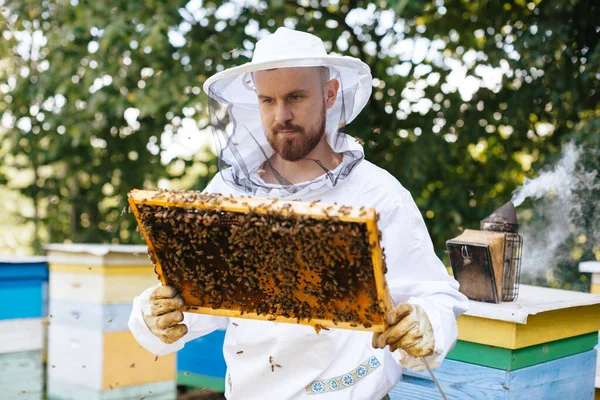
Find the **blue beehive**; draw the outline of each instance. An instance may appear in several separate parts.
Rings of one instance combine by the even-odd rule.
[[[47,301],[48,267],[45,257],[27,257],[1,256],[0,261],[0,304],[6,305],[0,308],[0,391],[2,399],[10,399],[17,398],[25,400],[43,400],[43,362],[44,332],[43,319],[47,314]]]
[[[13,305],[10,307],[0,307],[0,320],[19,318],[38,318],[47,315],[47,299],[48,267],[45,257],[28,257],[0,256],[0,304]]]
[[[212,390],[224,391],[224,384],[226,369],[226,365],[223,354],[223,346],[225,331],[218,330],[209,334],[186,343],[184,348],[177,353],[177,360],[178,384],[193,387],[205,387]]]

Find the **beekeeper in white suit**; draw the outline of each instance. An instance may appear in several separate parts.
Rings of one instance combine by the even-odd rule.
[[[372,78],[368,66],[354,57],[328,55],[321,40],[312,34],[281,28],[257,42],[252,61],[216,74],[205,82],[204,89],[211,100],[212,126],[216,133],[220,171],[204,191],[215,193],[331,203],[376,208],[381,218],[379,222],[388,269],[386,276],[394,306],[387,318],[391,328],[380,334],[344,329],[323,330],[318,334],[309,326],[179,312],[184,303],[173,288],[164,286],[150,288],[135,299],[128,325],[139,343],[153,354],[162,355],[178,351],[189,341],[218,329],[227,329],[223,350],[227,366],[225,396],[229,399],[302,399],[306,398],[378,400],[384,398],[399,380],[404,367],[423,370],[422,355],[431,366],[437,366],[455,343],[457,336],[456,318],[467,309],[467,299],[457,291],[458,285],[436,256],[424,222],[409,192],[389,173],[365,160],[362,146],[343,130],[357,116],[371,97]],[[282,366],[272,370],[271,362]]]

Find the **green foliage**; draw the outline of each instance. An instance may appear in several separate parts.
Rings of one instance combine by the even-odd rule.
[[[4,23],[1,30],[41,30],[47,39],[37,61],[15,56],[13,39],[1,44],[0,55],[17,81],[0,101],[0,110],[9,112],[15,121],[28,116],[32,121],[32,130],[12,128],[2,137],[10,164],[16,167],[24,154],[28,160],[19,167],[37,170],[39,176],[21,191],[48,211],[37,219],[50,231],[50,240],[99,241],[117,239],[123,243],[138,240],[131,218],[120,217],[126,191],[136,187],[155,186],[160,178],[172,178],[158,154],[145,151],[150,138],[159,146],[164,129],[176,130],[185,106],[196,110],[194,117],[201,129],[206,126],[206,97],[197,90],[207,77],[219,70],[248,61],[256,38],[283,25],[310,31],[322,38],[331,51],[359,57],[369,65],[376,79],[369,107],[348,127],[351,134],[365,140],[367,158],[391,172],[410,190],[424,215],[438,253],[443,256],[445,241],[457,235],[462,227],[477,228],[478,221],[510,199],[513,190],[558,152],[561,144],[576,136],[581,123],[597,134],[600,60],[594,6],[584,1],[465,1],[405,1],[309,0],[264,2],[242,7],[219,1],[77,2],[46,0],[42,2],[8,1],[6,5],[17,18]],[[59,92],[66,98],[65,106],[55,112],[43,110],[43,122],[31,115],[31,105],[40,105]],[[137,107],[140,127],[130,132],[123,111]],[[455,88],[460,79],[483,86],[473,94]],[[111,76],[112,82],[92,93],[87,89],[102,76]],[[169,32],[178,28],[185,42],[169,41]],[[203,175],[188,187],[202,188],[209,176]],[[186,160],[188,166],[211,161],[205,157]],[[582,142],[595,147],[599,143],[586,136]],[[152,68],[152,75],[142,80],[144,68]],[[29,67],[29,74],[19,74],[23,65]],[[99,224],[113,224],[107,233]],[[59,125],[64,127],[64,134],[57,133]]]
[[[182,172],[172,173],[160,160],[159,148],[163,130],[176,131],[183,116],[182,109],[189,106],[202,116],[202,104],[197,95],[200,91],[204,61],[209,54],[197,50],[198,63],[184,66],[174,47],[168,43],[167,28],[182,21],[177,9],[185,3],[157,2],[153,8],[130,2],[112,8],[98,2],[88,2],[73,6],[59,2],[9,2],[7,6],[15,20],[8,17],[2,31],[42,31],[46,40],[37,57],[18,57],[14,52],[17,41],[14,35],[5,44],[11,73],[16,81],[0,103],[0,107],[16,121],[30,121],[25,128],[19,129],[17,124],[2,136],[3,147],[9,149],[5,157],[6,167],[33,170],[31,182],[13,182],[12,185],[34,201],[39,212],[36,216],[37,222],[45,228],[50,241],[99,242],[107,241],[140,242],[141,238],[134,232],[135,222],[129,214],[122,216],[122,210],[126,205],[126,193],[133,188],[156,187],[160,178],[181,178]],[[133,125],[125,120],[124,111],[130,108],[139,109],[139,115]],[[209,179],[206,172],[192,186],[203,188]],[[186,166],[206,160],[206,155],[199,155],[185,162]],[[154,143],[154,151],[148,151],[148,142]],[[39,248],[39,237],[34,246]]]

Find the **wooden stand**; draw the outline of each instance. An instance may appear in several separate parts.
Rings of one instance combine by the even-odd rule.
[[[21,257],[7,256],[0,258],[0,305],[0,341],[0,398],[13,399],[41,400],[43,396],[44,329],[43,320],[46,314],[48,270],[45,257]]]
[[[157,279],[146,253],[146,246],[104,245],[47,245],[50,274],[50,300],[49,305],[50,323],[48,337],[48,398],[59,400],[95,400],[135,398],[172,399],[176,398],[175,369],[175,353],[157,359],[138,344],[127,327],[133,298],[149,287],[157,284]]]
[[[448,399],[560,399],[575,398],[583,400],[594,400],[594,384],[596,364],[596,351],[594,347],[598,342],[597,332],[600,328],[600,296],[568,291],[521,285],[519,299],[514,302],[495,304],[470,301],[470,309],[458,319],[459,341],[439,368],[434,371]],[[440,395],[428,373],[407,371],[390,395],[391,399],[439,399]]]

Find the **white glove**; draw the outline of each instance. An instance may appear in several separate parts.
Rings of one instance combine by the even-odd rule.
[[[372,342],[373,348],[384,348],[388,344],[392,352],[398,349],[402,349],[414,358],[428,356],[433,354],[435,341],[433,329],[426,313],[420,305],[405,303],[401,303],[387,313],[387,319],[390,328],[381,333],[374,333]]]
[[[177,293],[174,287],[167,286],[158,286],[150,295],[148,301],[146,301],[142,311],[143,318],[150,331],[164,343],[171,344],[183,337],[188,331],[187,326],[181,323],[183,320],[183,313],[179,310],[186,305],[183,300]]]

